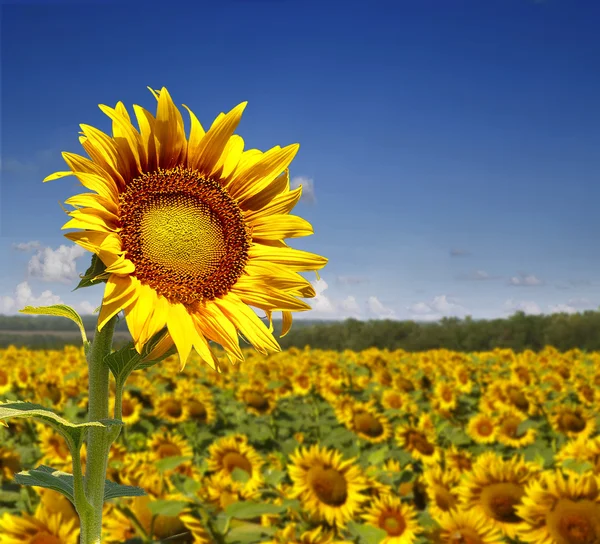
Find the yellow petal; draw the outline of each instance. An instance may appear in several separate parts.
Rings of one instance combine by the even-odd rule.
[[[76,207],[83,207],[92,208],[101,211],[107,211],[116,217],[118,213],[118,207],[116,203],[98,194],[92,193],[82,193],[69,198],[64,203]]]
[[[232,197],[242,201],[249,196],[257,194],[271,184],[280,174],[286,170],[296,154],[299,148],[299,144],[293,144],[280,149],[276,147],[263,154],[259,161],[251,166],[245,172],[239,172],[228,186],[228,190]]]
[[[255,259],[259,262],[270,262],[282,265],[292,270],[301,271],[317,270],[322,268],[327,264],[328,259],[319,255],[291,248],[286,248],[270,247],[262,244],[254,243],[249,250],[249,255],[251,259]]]
[[[241,301],[238,296],[230,291],[225,297],[215,299],[214,302],[221,310],[224,314],[254,347],[260,353],[266,354],[267,350],[276,351],[281,351],[277,342],[269,332],[265,325],[259,318],[254,311]]]
[[[258,217],[250,223],[252,230],[252,234],[253,238],[277,240],[281,239],[306,236],[314,233],[312,226],[309,222],[299,217],[291,215],[284,214],[282,215],[274,215]]]
[[[157,149],[155,134],[155,125],[156,121],[153,115],[148,111],[138,105],[134,105],[133,108],[138,123],[142,144],[145,150],[146,160],[147,160],[146,165],[142,164],[144,171],[152,172],[156,170],[158,164]]]
[[[174,167],[179,161],[180,156],[186,145],[184,130],[183,120],[179,111],[173,102],[166,88],[163,87],[159,92],[155,128],[159,166],[164,169],[168,169]]]
[[[163,355],[173,347],[174,343],[169,333],[165,332],[155,346],[146,357],[142,358],[140,362],[145,363],[154,361]]]
[[[102,305],[98,319],[98,330],[101,330],[110,319],[120,311],[126,308],[136,300],[138,294],[136,289],[139,284],[138,280],[130,276],[117,276],[113,274],[109,278],[106,283]]]
[[[99,105],[99,107],[113,122],[113,135],[116,142],[120,144],[119,140],[123,140],[123,144],[120,145],[122,152],[127,153],[129,162],[133,164],[132,173],[134,176],[142,172],[142,161],[140,155],[144,151],[142,146],[140,134],[130,123],[128,115],[125,117],[115,109],[109,107],[105,105]],[[124,110],[124,105],[119,102],[121,106]]]
[[[238,202],[241,208],[241,209],[251,211],[260,211],[264,209],[277,198],[281,198],[296,192],[302,192],[300,187],[290,193],[289,188],[289,169],[286,169],[283,173],[278,176],[271,184],[261,191],[256,194]],[[278,212],[282,214],[287,212]]]
[[[114,180],[107,171],[93,162],[81,156],[67,152],[61,154],[65,161],[72,170],[74,175],[78,178],[83,186],[98,193],[99,194],[116,202],[119,200],[119,193],[118,188]]]
[[[192,314],[194,320],[197,327],[205,337],[219,344],[234,358],[239,361],[243,361],[244,357],[239,346],[237,332],[235,327],[223,314],[219,307],[209,301],[203,308],[201,312]]]
[[[131,168],[126,158],[122,157],[119,149],[114,140],[101,131],[90,125],[81,124],[80,127],[88,140],[82,142],[83,147],[93,160],[104,168],[113,178],[117,183],[119,187],[124,188],[126,183],[131,177]]]
[[[197,333],[194,326],[190,315],[182,304],[177,303],[169,305],[169,313],[167,321],[168,330],[177,348],[182,370],[185,365],[192,349],[192,345],[196,342]]]
[[[210,179],[215,179],[226,180],[233,172],[237,166],[242,155],[244,146],[244,140],[239,136],[234,134],[229,139],[222,154],[209,175]]]
[[[138,352],[141,353],[142,348],[154,334],[158,332],[165,326],[168,315],[168,305],[163,296],[159,304],[157,292],[149,286],[141,283],[138,289],[138,298],[135,305],[131,306],[126,312],[126,318],[128,327],[135,344]]]
[[[285,336],[290,330],[292,326],[292,313],[288,311],[283,311],[282,314],[282,331],[280,337],[281,338]]]
[[[189,138],[187,144],[187,152],[186,157],[194,157],[198,155],[198,149],[203,138],[205,134],[205,132],[201,124],[193,112],[185,105],[182,106],[188,111],[190,118],[190,133]]]
[[[208,176],[220,158],[230,138],[238,125],[247,102],[243,102],[234,108],[222,118],[219,122],[214,124],[206,134],[200,143],[194,156],[187,158],[188,167],[198,170],[200,174]]]

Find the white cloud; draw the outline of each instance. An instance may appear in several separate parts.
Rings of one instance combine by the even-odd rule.
[[[40,296],[34,296],[33,292],[27,281],[18,284],[12,296],[4,296],[0,297],[0,313],[15,313],[26,306],[45,306],[57,304],[62,304],[63,302],[59,296],[54,294],[49,290],[44,290]]]
[[[513,299],[509,299],[504,303],[504,307],[506,311],[512,314],[521,311],[529,315],[538,315],[543,313],[539,305],[533,301],[528,300],[520,301],[516,301]]]
[[[468,274],[463,274],[458,277],[458,279],[471,281],[482,281],[498,279],[498,276],[494,276],[483,270],[476,270]]]
[[[335,313],[335,308],[333,302],[323,293],[328,289],[328,285],[322,277],[320,279],[313,282],[311,282],[315,290],[316,294],[314,298],[310,299],[310,303],[314,312],[319,313],[327,314],[330,316]]]
[[[75,245],[70,246],[62,245],[55,250],[48,247],[38,249],[35,255],[33,255],[28,264],[28,271],[31,277],[35,277],[47,282],[53,282],[68,283],[78,278],[75,259],[84,255],[85,251],[82,247]]]
[[[355,296],[349,296],[340,303],[340,307],[343,311],[345,315],[349,317],[353,317],[357,319],[359,318],[361,313],[359,305],[356,300]]]
[[[468,314],[468,310],[456,300],[446,295],[438,295],[428,302],[421,301],[408,306],[407,309],[411,315],[411,319],[420,320],[435,321],[445,317],[461,317]]]
[[[396,315],[394,310],[385,306],[378,298],[374,296],[370,296],[367,300],[367,308],[369,312],[375,316],[380,319],[388,319],[392,318]]]
[[[550,314],[551,313],[566,313],[571,314],[576,313],[579,311],[575,308],[567,304],[559,304],[555,305],[549,305]]]
[[[41,243],[38,241],[29,241],[31,242],[26,242],[15,244],[13,244],[13,248],[18,251],[21,251],[26,252],[41,248]]]
[[[543,282],[538,278],[534,275],[530,274],[525,274],[519,273],[519,275],[511,277],[508,284],[515,286],[534,286],[541,285]]]
[[[290,182],[290,187],[292,190],[298,188],[296,187],[302,186],[302,191],[301,202],[305,202],[313,205],[316,201],[314,189],[314,182],[312,179],[302,176],[298,176],[293,178]]]
[[[100,305],[98,304],[95,305],[86,300],[83,301],[78,303],[74,305],[76,310],[81,314],[84,315],[89,315],[93,314],[95,309]]]

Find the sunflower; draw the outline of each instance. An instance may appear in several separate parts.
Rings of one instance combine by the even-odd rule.
[[[137,486],[141,487],[149,493],[156,496],[161,496],[165,488],[166,483],[162,473],[158,469],[155,462],[162,457],[158,457],[161,452],[147,452],[127,453],[120,469],[116,474],[118,477],[118,483],[126,485]],[[176,452],[163,456],[166,457],[177,456]]]
[[[211,472],[219,472],[225,476],[229,477],[236,468],[246,472],[249,478],[244,484],[244,489],[251,490],[259,488],[263,483],[264,479],[261,471],[264,462],[260,455],[252,446],[248,444],[246,437],[242,435],[231,435],[219,439],[211,444],[208,449],[209,456],[207,460],[208,470]]]
[[[342,413],[336,413],[340,422],[344,424],[348,429],[356,434],[361,438],[375,444],[387,441],[392,434],[392,427],[388,419],[375,408],[374,401],[366,402],[355,402],[342,408]]]
[[[148,442],[148,451],[152,459],[156,461],[170,457],[185,457],[190,459],[179,466],[190,465],[194,454],[191,446],[187,440],[176,433],[163,430],[152,434]]]
[[[525,521],[519,532],[519,537],[522,541],[538,544],[594,544],[600,541],[600,477],[593,474],[569,474],[565,476],[559,471],[548,471],[541,474],[540,478],[528,486],[521,505],[517,507],[517,512]]]
[[[474,510],[453,510],[448,512],[443,512],[433,516],[440,526],[433,540],[437,544],[503,544],[505,541],[501,531],[495,527],[491,527],[483,514]]]
[[[0,519],[0,544],[77,544],[79,540],[79,529],[74,519],[66,520],[59,514],[51,514],[41,502],[32,516],[24,512],[19,516],[6,513]]]
[[[380,542],[382,544],[411,544],[416,541],[418,534],[423,531],[419,526],[416,520],[416,511],[412,505],[402,503],[400,498],[389,495],[385,495],[378,499],[373,500],[363,516],[366,523],[377,527],[384,530],[387,534]]]
[[[0,368],[0,395],[4,395],[12,390],[13,384],[11,373],[9,373],[8,369]]]
[[[141,414],[143,407],[139,399],[127,391],[125,391],[122,396],[122,413],[121,418],[125,425],[133,425],[141,420]],[[109,400],[109,413],[114,412],[115,397],[111,396]]]
[[[453,470],[445,470],[439,465],[433,465],[424,470],[423,475],[426,493],[429,499],[428,505],[428,509],[432,516],[438,513],[446,512],[458,508],[459,498],[457,491],[460,479],[460,472]]]
[[[396,441],[400,447],[410,453],[413,458],[422,462],[427,465],[438,463],[441,457],[440,448],[436,445],[435,438],[435,433],[424,429],[420,426],[406,425],[398,425],[395,431]]]
[[[521,456],[516,456],[506,461],[493,452],[487,452],[480,455],[474,465],[471,472],[465,474],[461,484],[457,489],[463,508],[477,510],[483,514],[491,527],[499,528],[507,538],[514,538],[519,524],[522,520],[516,512],[516,508],[520,503],[525,491],[526,485],[540,473],[541,467],[535,463],[525,462]]]
[[[467,426],[466,432],[476,443],[483,444],[491,444],[496,442],[497,428],[497,423],[492,417],[484,413],[479,413],[471,418]]]
[[[2,446],[0,446],[0,483],[3,478],[8,479],[12,479],[15,473],[19,472],[21,465],[21,458],[19,453],[13,449]]]
[[[564,473],[575,472],[568,467],[568,461],[574,460],[580,462],[589,462],[592,466],[591,470],[596,474],[600,476],[600,436],[589,438],[581,436],[566,442],[556,454],[554,458],[556,463],[560,463]]]
[[[354,518],[367,498],[360,492],[367,488],[365,479],[354,459],[342,460],[342,454],[335,450],[328,450],[317,445],[307,448],[301,447],[290,456],[292,464],[288,466],[288,472],[293,484],[292,496],[300,498],[304,508],[313,516],[318,519],[324,519],[328,524],[338,527],[344,527],[346,523]]]
[[[185,398],[185,409],[188,411],[190,419],[199,423],[206,425],[211,425],[216,419],[216,410],[212,395],[209,390],[203,388],[197,390],[191,397]]]
[[[238,399],[243,402],[247,410],[254,415],[266,415],[272,413],[276,406],[276,402],[271,391],[266,389],[266,385],[257,384],[247,384],[239,387],[236,394]]]
[[[434,392],[434,404],[437,409],[447,412],[451,412],[456,409],[458,400],[457,393],[457,386],[453,383],[440,381],[435,387]]]
[[[580,405],[570,404],[558,404],[553,410],[550,420],[556,432],[561,433],[570,438],[574,438],[578,436],[588,437],[595,431],[596,427],[595,415],[589,410]]]
[[[270,330],[249,306],[263,310],[270,321],[274,311],[283,311],[283,335],[290,329],[293,311],[309,310],[311,306],[298,299],[316,296],[313,286],[296,272],[321,269],[328,261],[323,257],[288,247],[283,239],[309,235],[314,231],[309,223],[289,213],[301,197],[301,188],[290,191],[288,167],[300,146],[275,147],[264,153],[254,149],[243,151],[244,140],[234,133],[245,107],[245,102],[218,116],[207,132],[190,109],[191,128],[187,139],[181,114],[164,86],[159,92],[151,90],[158,102],[156,116],[134,104],[139,130],[134,127],[125,106],[120,102],[113,108],[100,104],[100,108],[112,121],[112,137],[88,125],[82,125],[80,141],[90,159],[70,153],[62,153],[70,170],[49,175],[44,182],[74,174],[91,192],[71,197],[65,202],[75,208],[63,228],[83,229],[65,236],[95,254],[106,268],[102,277],[107,281],[98,321],[99,331],[122,309],[138,353],[152,336],[166,328],[160,351],[175,344],[183,368],[193,347],[212,368],[219,364],[207,340],[221,344],[231,362],[244,360],[238,341],[238,331],[261,353],[280,349]]]
[[[203,480],[203,485],[198,494],[202,501],[210,503],[223,510],[232,503],[250,500],[256,500],[259,496],[259,490],[256,488],[249,488],[242,482],[233,480],[228,473],[218,472],[209,476]]]
[[[173,393],[164,393],[157,398],[154,402],[154,410],[156,417],[173,424],[180,423],[187,421],[189,416],[186,406],[182,399]]]
[[[519,426],[529,420],[519,409],[512,408],[504,408],[500,414],[496,417],[497,441],[506,446],[518,449],[530,445],[535,441],[537,432],[535,428],[529,428],[523,431],[519,431]]]

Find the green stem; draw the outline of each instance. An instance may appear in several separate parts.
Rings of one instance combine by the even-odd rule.
[[[85,495],[91,508],[85,512],[80,512],[81,529],[80,538],[80,544],[101,544],[102,518],[104,499],[104,492],[109,451],[111,444],[109,428],[95,427],[88,430],[86,472],[84,482]],[[113,334],[117,318],[116,315],[105,324],[102,331],[96,332],[91,348],[87,354],[89,374],[89,390],[88,421],[94,421],[108,419],[109,381],[109,370],[103,359],[111,352]]]

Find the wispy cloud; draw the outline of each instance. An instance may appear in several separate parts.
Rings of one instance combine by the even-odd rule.
[[[356,285],[366,283],[370,280],[366,277],[362,276],[352,276],[340,275],[336,277],[336,283],[343,285]]]
[[[536,302],[529,300],[524,300],[518,301],[511,298],[507,300],[504,304],[505,313],[513,314],[519,311],[529,315],[538,315],[542,314],[541,308]]]
[[[293,178],[290,182],[290,187],[292,190],[302,186],[302,195],[300,201],[310,204],[315,204],[316,200],[314,188],[314,181],[310,178],[302,176],[298,176]]]
[[[491,275],[487,272],[483,270],[475,270],[475,271],[457,276],[457,279],[461,280],[470,281],[482,281],[499,279],[500,276]]]
[[[463,257],[471,255],[471,252],[465,249],[458,248],[454,248],[449,251],[451,257]]]
[[[373,315],[379,319],[390,319],[395,317],[396,313],[394,310],[386,306],[375,296],[370,296],[367,300],[367,306],[369,313]]]
[[[407,309],[411,315],[411,319],[417,320],[436,321],[444,317],[460,317],[468,315],[468,310],[455,298],[444,295],[439,295],[428,301],[421,301],[408,306]]]
[[[40,242],[38,241],[31,241],[29,242],[25,242],[14,244],[13,245],[13,249],[17,250],[18,251],[28,252],[34,250],[40,249],[42,247]]]
[[[519,273],[519,276],[514,276],[509,279],[509,285],[516,286],[522,286],[526,287],[537,286],[544,284],[536,275],[530,274]]]

